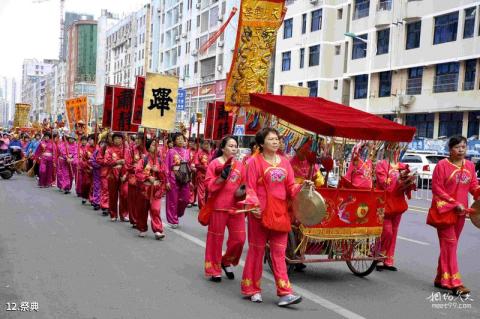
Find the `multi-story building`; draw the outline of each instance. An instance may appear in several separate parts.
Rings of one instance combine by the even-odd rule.
[[[92,20],[94,19],[93,15],[79,13],[71,12],[66,12],[65,15],[63,29],[63,42],[61,50],[60,60],[62,61],[66,61],[67,57],[68,37],[67,32],[71,25],[75,22],[81,20]]]
[[[15,78],[4,77],[0,77],[0,98],[1,102],[0,111],[0,126],[4,126],[8,125],[9,121],[13,120],[15,109],[15,104],[17,100],[17,93],[16,82]]]
[[[417,136],[432,138],[462,134],[469,137],[479,134],[480,107],[477,102],[480,98],[478,74],[480,51],[479,2],[474,0],[456,1],[436,1],[432,0],[414,1],[399,0],[301,1],[287,1],[288,9],[284,24],[278,35],[276,60],[275,91],[280,94],[282,85],[288,84],[309,86],[311,94],[346,104],[417,128]]]
[[[67,31],[67,50],[66,73],[66,98],[73,98],[79,96],[87,96],[91,106],[95,102],[96,88],[95,89],[96,66],[97,32],[97,21],[89,20],[80,20],[73,23]]]
[[[177,113],[177,121],[188,123],[196,112],[204,112],[208,102],[224,99],[225,94],[226,74],[230,67],[233,56],[233,51],[235,43],[236,31],[235,26],[238,22],[238,15],[234,18],[219,39],[203,54],[199,54],[199,49],[213,33],[217,31],[229,15],[235,5],[238,9],[240,5],[240,0],[226,1],[195,1],[191,0],[183,1],[166,0],[157,12],[160,20],[159,72],[179,76],[179,86],[187,91],[186,106],[186,111]],[[195,125],[192,131],[196,131]]]
[[[101,15],[98,19],[97,30],[97,49],[96,72],[96,88],[95,107],[98,107],[99,112],[104,108],[102,108],[104,97],[104,87],[106,83],[108,83],[106,74],[107,42],[107,31],[115,25],[118,21],[118,17],[112,13],[106,10],[102,10]],[[102,115],[97,113],[100,117]]]

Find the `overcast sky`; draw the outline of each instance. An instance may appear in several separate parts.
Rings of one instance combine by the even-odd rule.
[[[58,58],[59,51],[60,21],[59,5],[61,0],[0,0],[0,76],[16,77],[21,82],[21,71],[23,59],[30,58],[42,59],[47,58]],[[149,0],[65,0],[65,11],[93,14],[96,19],[100,15],[101,9],[107,9],[112,12],[119,14],[131,12],[142,7]]]

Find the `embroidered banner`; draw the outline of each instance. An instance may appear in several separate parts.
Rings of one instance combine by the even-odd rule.
[[[81,119],[86,125],[88,122],[88,111],[87,107],[88,103],[86,95],[72,99],[68,99],[65,101],[66,105],[66,110],[67,118],[70,130],[74,129],[76,123],[78,123]]]
[[[104,104],[102,122],[102,128],[111,127],[112,119],[113,98],[113,86],[106,85],[105,88],[104,100]]]
[[[29,122],[29,113],[32,105],[28,104],[16,103],[15,106],[15,113],[14,118],[13,127],[25,128],[29,126],[28,124]]]
[[[250,105],[249,93],[265,93],[267,90],[267,82],[271,64],[271,58],[275,47],[277,32],[282,23],[286,11],[284,7],[284,0],[242,0],[234,54],[227,80],[225,103],[226,110],[229,111],[234,107]]]
[[[161,129],[166,130],[173,130],[175,126],[178,85],[178,77],[174,76],[170,76],[153,73],[147,73],[145,85],[141,125],[144,127]]]
[[[132,117],[131,122],[132,124],[141,125],[142,116],[142,112],[144,96],[145,82],[145,77],[137,76],[136,78],[135,87],[134,102]]]
[[[138,125],[132,124],[131,121],[133,109],[134,89],[121,87],[113,87],[113,99],[112,120],[111,127],[112,131],[129,132],[138,132]]]

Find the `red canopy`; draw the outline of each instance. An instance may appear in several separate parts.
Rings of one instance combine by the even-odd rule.
[[[360,110],[321,98],[288,96],[280,96],[269,94],[250,94],[250,104],[255,107],[263,111],[274,115],[288,122],[321,135],[339,137],[368,140],[379,140],[397,142],[409,142],[413,139],[416,129],[412,127],[405,126]]]

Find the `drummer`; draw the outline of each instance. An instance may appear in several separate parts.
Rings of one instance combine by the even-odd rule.
[[[439,213],[443,215],[451,215],[453,223],[450,225],[440,225],[438,220],[432,217],[432,207],[430,210],[427,223],[436,228],[439,240],[440,248],[440,255],[438,261],[437,273],[434,282],[435,287],[452,291],[454,295],[462,295],[469,294],[470,290],[463,285],[457,262],[457,250],[459,238],[465,222],[465,216],[468,206],[468,193],[471,193],[477,200],[480,195],[480,188],[476,177],[474,165],[471,161],[465,159],[466,151],[466,138],[462,136],[455,136],[450,139],[448,143],[450,154],[449,158],[441,160],[435,167],[432,178],[432,206],[435,205]]]

